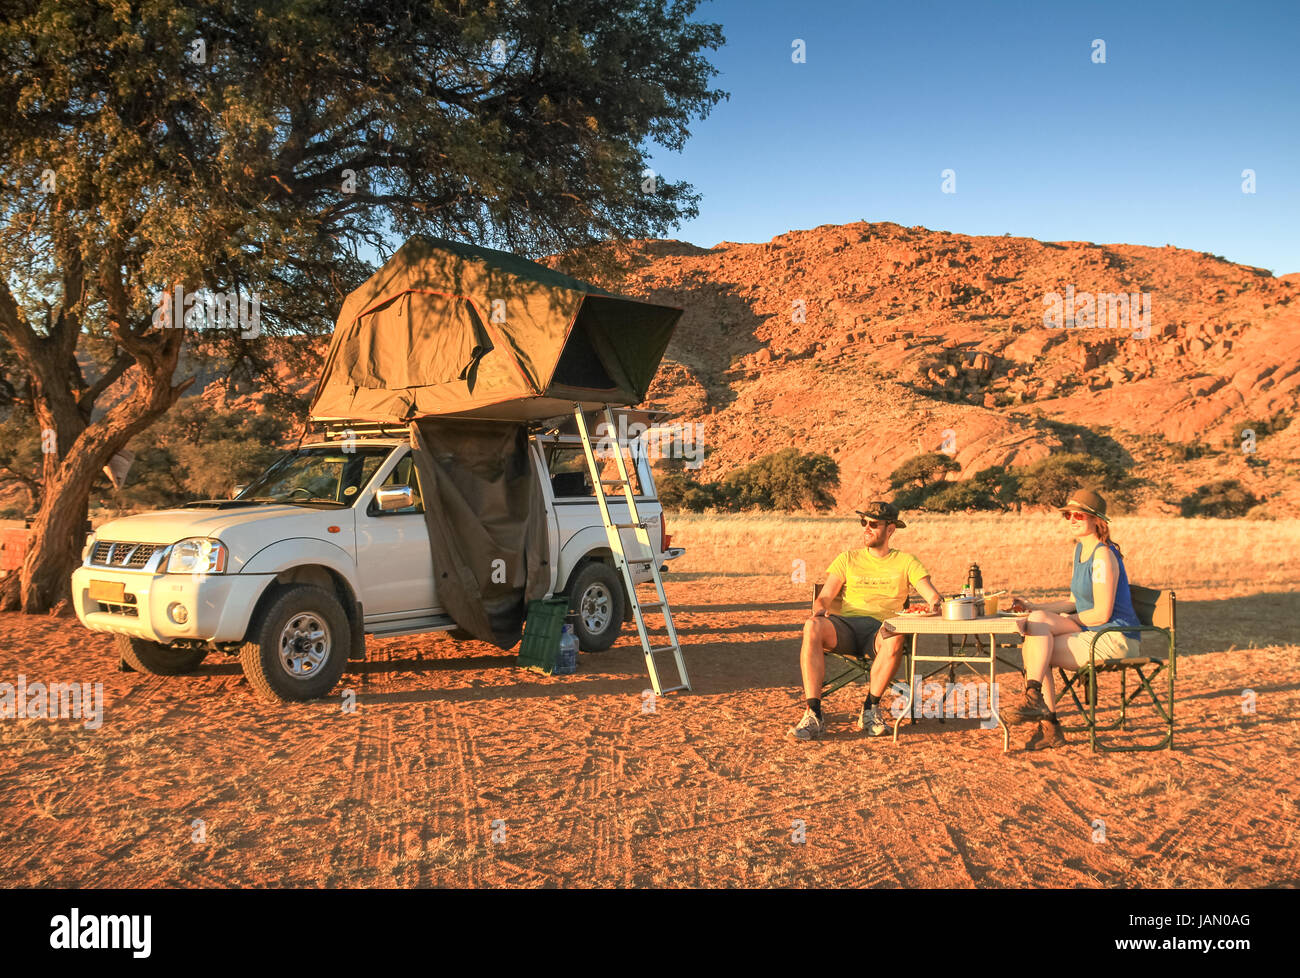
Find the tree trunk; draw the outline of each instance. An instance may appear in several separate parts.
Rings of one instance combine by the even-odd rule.
[[[123,448],[132,437],[147,428],[169,408],[191,381],[172,387],[171,379],[180,351],[180,331],[175,332],[162,356],[148,364],[138,363],[135,369],[141,378],[131,396],[118,404],[104,419],[84,428],[60,463],[53,479],[46,478],[43,500],[29,535],[27,556],[21,571],[21,582],[16,596],[24,613],[43,613],[70,599],[71,574],[81,560],[88,500],[95,478],[114,455]],[[0,593],[0,610],[10,609],[12,598],[7,589]]]
[[[173,388],[171,380],[179,359],[183,336],[182,328],[152,329],[152,319],[131,320],[129,300],[123,284],[123,244],[115,239],[100,270],[100,281],[108,309],[107,326],[121,353],[95,384],[86,385],[75,356],[82,325],[78,312],[85,293],[81,255],[71,245],[61,249],[64,302],[50,319],[45,336],[37,335],[4,280],[0,277],[0,329],[8,337],[20,361],[34,379],[33,406],[42,431],[42,449],[55,448],[45,456],[42,500],[29,536],[27,555],[19,574],[10,574],[0,587],[0,611],[19,608],[28,613],[42,613],[70,599],[70,576],[80,560],[89,495],[97,475],[118,451],[169,409],[193,378]],[[135,380],[132,392],[98,421],[91,422],[95,400],[120,376]]]

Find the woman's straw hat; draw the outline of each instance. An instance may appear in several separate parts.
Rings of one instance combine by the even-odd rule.
[[[1076,489],[1071,494],[1065,505],[1060,511],[1064,513],[1074,510],[1082,511],[1109,523],[1109,518],[1106,513],[1107,508],[1105,500],[1098,494],[1090,490],[1082,489]]]

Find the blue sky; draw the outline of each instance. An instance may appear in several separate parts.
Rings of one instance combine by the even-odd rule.
[[[855,3],[715,0],[701,5],[695,19],[722,23],[728,44],[711,58],[720,72],[714,84],[732,95],[700,123],[682,154],[655,149],[653,167],[669,179],[685,179],[703,194],[698,218],[679,227],[674,236],[708,247],[722,241],[762,241],[792,229],[866,219],[979,235],[1009,233],[1043,239],[1175,246],[1209,252],[1282,274],[1300,271],[1300,3],[999,2],[906,0]],[[956,194],[941,193],[941,170],[954,169]],[[1242,170],[1255,170],[1256,193],[1242,193]],[[1093,39],[1105,40],[1106,64],[1092,62]],[[806,43],[806,63],[792,62],[793,40]]]

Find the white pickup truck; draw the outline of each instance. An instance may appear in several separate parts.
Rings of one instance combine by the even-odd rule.
[[[137,671],[165,675],[191,672],[212,651],[238,656],[250,684],[265,698],[293,701],[327,696],[341,677],[347,660],[364,658],[364,635],[389,636],[457,629],[438,603],[417,471],[408,440],[380,433],[339,441],[312,442],[286,454],[232,499],[197,502],[178,508],[105,522],[87,537],[82,564],[73,574],[72,589],[77,618],[89,629],[117,634],[121,660]],[[543,483],[549,538],[550,595],[568,595],[581,651],[600,651],[612,646],[631,611],[590,483],[584,451],[576,435],[536,434],[528,442]],[[685,551],[670,547],[647,458],[634,442],[637,507],[663,564]],[[613,522],[629,522],[626,502],[611,495],[609,502]],[[639,554],[632,530],[622,530],[628,555]],[[646,567],[634,579],[650,580]]]

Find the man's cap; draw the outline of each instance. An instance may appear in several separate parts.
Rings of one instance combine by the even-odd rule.
[[[892,503],[881,501],[874,501],[866,505],[867,509],[860,511],[855,511],[861,518],[878,520],[895,523],[898,529],[905,528],[906,524],[899,518],[901,512]]]
[[[1109,523],[1110,519],[1107,515],[1107,506],[1105,500],[1098,494],[1090,490],[1082,489],[1076,489],[1071,494],[1065,505],[1060,510],[1063,514],[1073,510],[1082,511]]]

